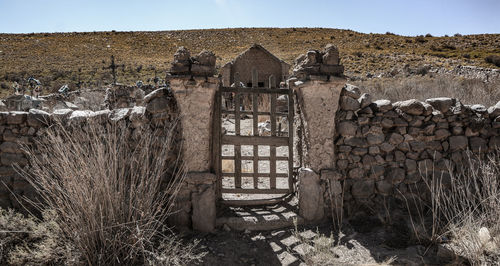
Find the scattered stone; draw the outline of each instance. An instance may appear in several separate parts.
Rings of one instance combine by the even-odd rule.
[[[442,97],[443,98],[437,98],[427,99],[425,102],[429,104],[437,110],[442,113],[446,113],[449,109],[450,111],[451,106],[455,105],[456,101],[455,99]]]

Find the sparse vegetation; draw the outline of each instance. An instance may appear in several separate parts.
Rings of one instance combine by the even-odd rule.
[[[490,55],[486,57],[485,60],[488,63],[494,64],[495,66],[500,67],[500,56],[498,55]]]
[[[447,97],[456,98],[465,104],[482,104],[486,106],[495,105],[500,98],[499,81],[488,83],[483,82],[479,80],[472,80],[449,76],[443,76],[438,76],[434,78],[426,76],[416,76],[401,78],[382,78],[353,82],[355,85],[359,86],[362,91],[369,93],[376,99],[387,99],[394,101],[407,100],[411,98],[422,100],[438,97]],[[420,74],[425,74],[424,69],[421,69]]]
[[[328,43],[334,43],[340,50],[342,61],[348,73],[358,73],[363,75],[367,73],[386,72],[398,65],[402,66],[415,61],[447,67],[465,64],[462,54],[466,53],[472,56],[466,64],[487,67],[496,67],[484,60],[486,56],[498,53],[499,34],[488,34],[446,37],[411,37],[388,34],[365,34],[347,30],[320,28],[242,28],[238,29],[219,29],[151,32],[104,32],[37,34],[0,34],[0,45],[2,52],[0,59],[0,82],[4,82],[9,86],[15,81],[21,81],[29,76],[39,77],[47,91],[54,91],[67,82],[73,90],[79,84],[83,87],[96,87],[113,82],[109,71],[101,68],[108,65],[110,56],[115,54],[116,64],[125,65],[117,70],[117,78],[119,83],[134,84],[138,80],[146,81],[153,78],[155,71],[147,67],[152,65],[162,79],[178,46],[186,46],[193,54],[205,49],[213,51],[219,58],[217,62],[218,68],[235,57],[254,43],[260,43],[272,53],[290,63],[307,49],[320,49]],[[457,49],[445,49],[441,52],[431,51],[430,46],[441,47],[446,44]],[[11,93],[10,89],[0,91],[0,97]],[[356,52],[363,52],[363,57],[351,56]]]
[[[194,244],[183,243],[166,225],[166,220],[173,211],[172,206],[184,176],[181,165],[166,159],[171,151],[173,128],[166,128],[159,132],[144,128],[132,135],[128,129],[119,123],[104,126],[93,122],[66,127],[57,123],[45,132],[43,140],[37,142],[36,148],[25,147],[31,159],[31,170],[19,170],[39,194],[43,204],[37,205],[40,210],[51,210],[54,215],[52,220],[42,220],[38,225],[31,220],[20,223],[20,231],[26,223],[28,237],[37,234],[38,226],[52,225],[54,234],[58,237],[42,236],[58,250],[32,243],[27,246],[19,245],[7,255],[11,263],[50,263],[56,259],[70,264],[111,265],[162,264],[166,265],[184,264],[193,259],[197,259],[199,255],[193,255]],[[16,228],[7,228],[8,234],[16,234]],[[46,247],[52,252],[45,255]],[[23,243],[30,240],[17,240]]]

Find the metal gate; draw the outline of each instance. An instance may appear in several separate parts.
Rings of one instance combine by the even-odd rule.
[[[265,196],[269,196],[267,200],[272,200],[281,195],[286,195],[294,192],[293,161],[293,119],[294,109],[292,93],[289,88],[276,87],[273,75],[269,77],[269,88],[257,87],[258,82],[257,71],[252,70],[252,87],[242,87],[235,74],[235,81],[232,87],[220,87],[217,94],[215,118],[214,144],[216,163],[215,168],[218,178],[218,196],[225,202],[238,202],[243,205],[252,202],[267,202]],[[238,196],[227,199],[223,196],[232,194]],[[253,195],[260,195],[260,199],[252,200]],[[243,198],[239,195],[248,195]]]

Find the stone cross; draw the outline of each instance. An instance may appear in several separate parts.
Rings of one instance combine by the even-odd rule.
[[[111,55],[111,62],[109,66],[105,67],[103,67],[103,71],[105,69],[111,69],[112,71],[113,81],[113,85],[117,84],[116,83],[116,70],[118,67],[119,66],[115,64],[114,55]]]

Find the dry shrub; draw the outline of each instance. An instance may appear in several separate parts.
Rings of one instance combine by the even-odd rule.
[[[486,106],[494,105],[500,99],[499,80],[487,83],[476,79],[467,79],[445,75],[439,75],[435,77],[423,77],[415,76],[403,78],[388,78],[372,79],[364,81],[352,82],[356,85],[363,91],[371,94],[374,99],[388,99],[392,101],[398,101],[412,99],[423,100],[438,97],[445,97],[456,98],[465,104],[482,104]]]
[[[460,255],[468,259],[473,264],[477,265],[487,263],[493,257],[500,259],[500,151],[481,157],[469,152],[466,165],[461,172],[457,173],[450,170],[451,180],[451,185],[449,190],[443,188],[439,194],[434,195],[434,201],[440,204],[439,210],[451,239],[450,248]],[[486,231],[490,239],[482,237]]]
[[[405,197],[409,213],[409,218],[413,231],[413,235],[420,244],[440,244],[451,250],[457,255],[468,260],[472,265],[481,265],[490,263],[500,258],[500,202],[500,151],[480,156],[468,151],[464,165],[455,170],[450,166],[447,174],[435,175],[428,177],[422,176],[426,187],[425,191],[414,191],[416,195],[424,196],[428,194],[429,198],[424,200]]]
[[[495,66],[500,67],[500,56],[498,55],[490,55],[486,57],[485,60],[488,63],[494,64]]]
[[[44,138],[36,143],[36,148],[25,148],[31,160],[31,170],[22,173],[40,195],[43,203],[39,208],[54,210],[57,217],[56,222],[60,229],[63,239],[74,246],[80,263],[94,265],[183,264],[198,257],[193,255],[193,244],[183,245],[166,226],[166,219],[171,214],[174,200],[184,176],[182,166],[171,160],[168,153],[173,151],[172,139],[174,127],[157,130],[143,128],[132,133],[125,125],[119,123],[102,125],[92,122],[67,126],[57,123],[44,133]]]

